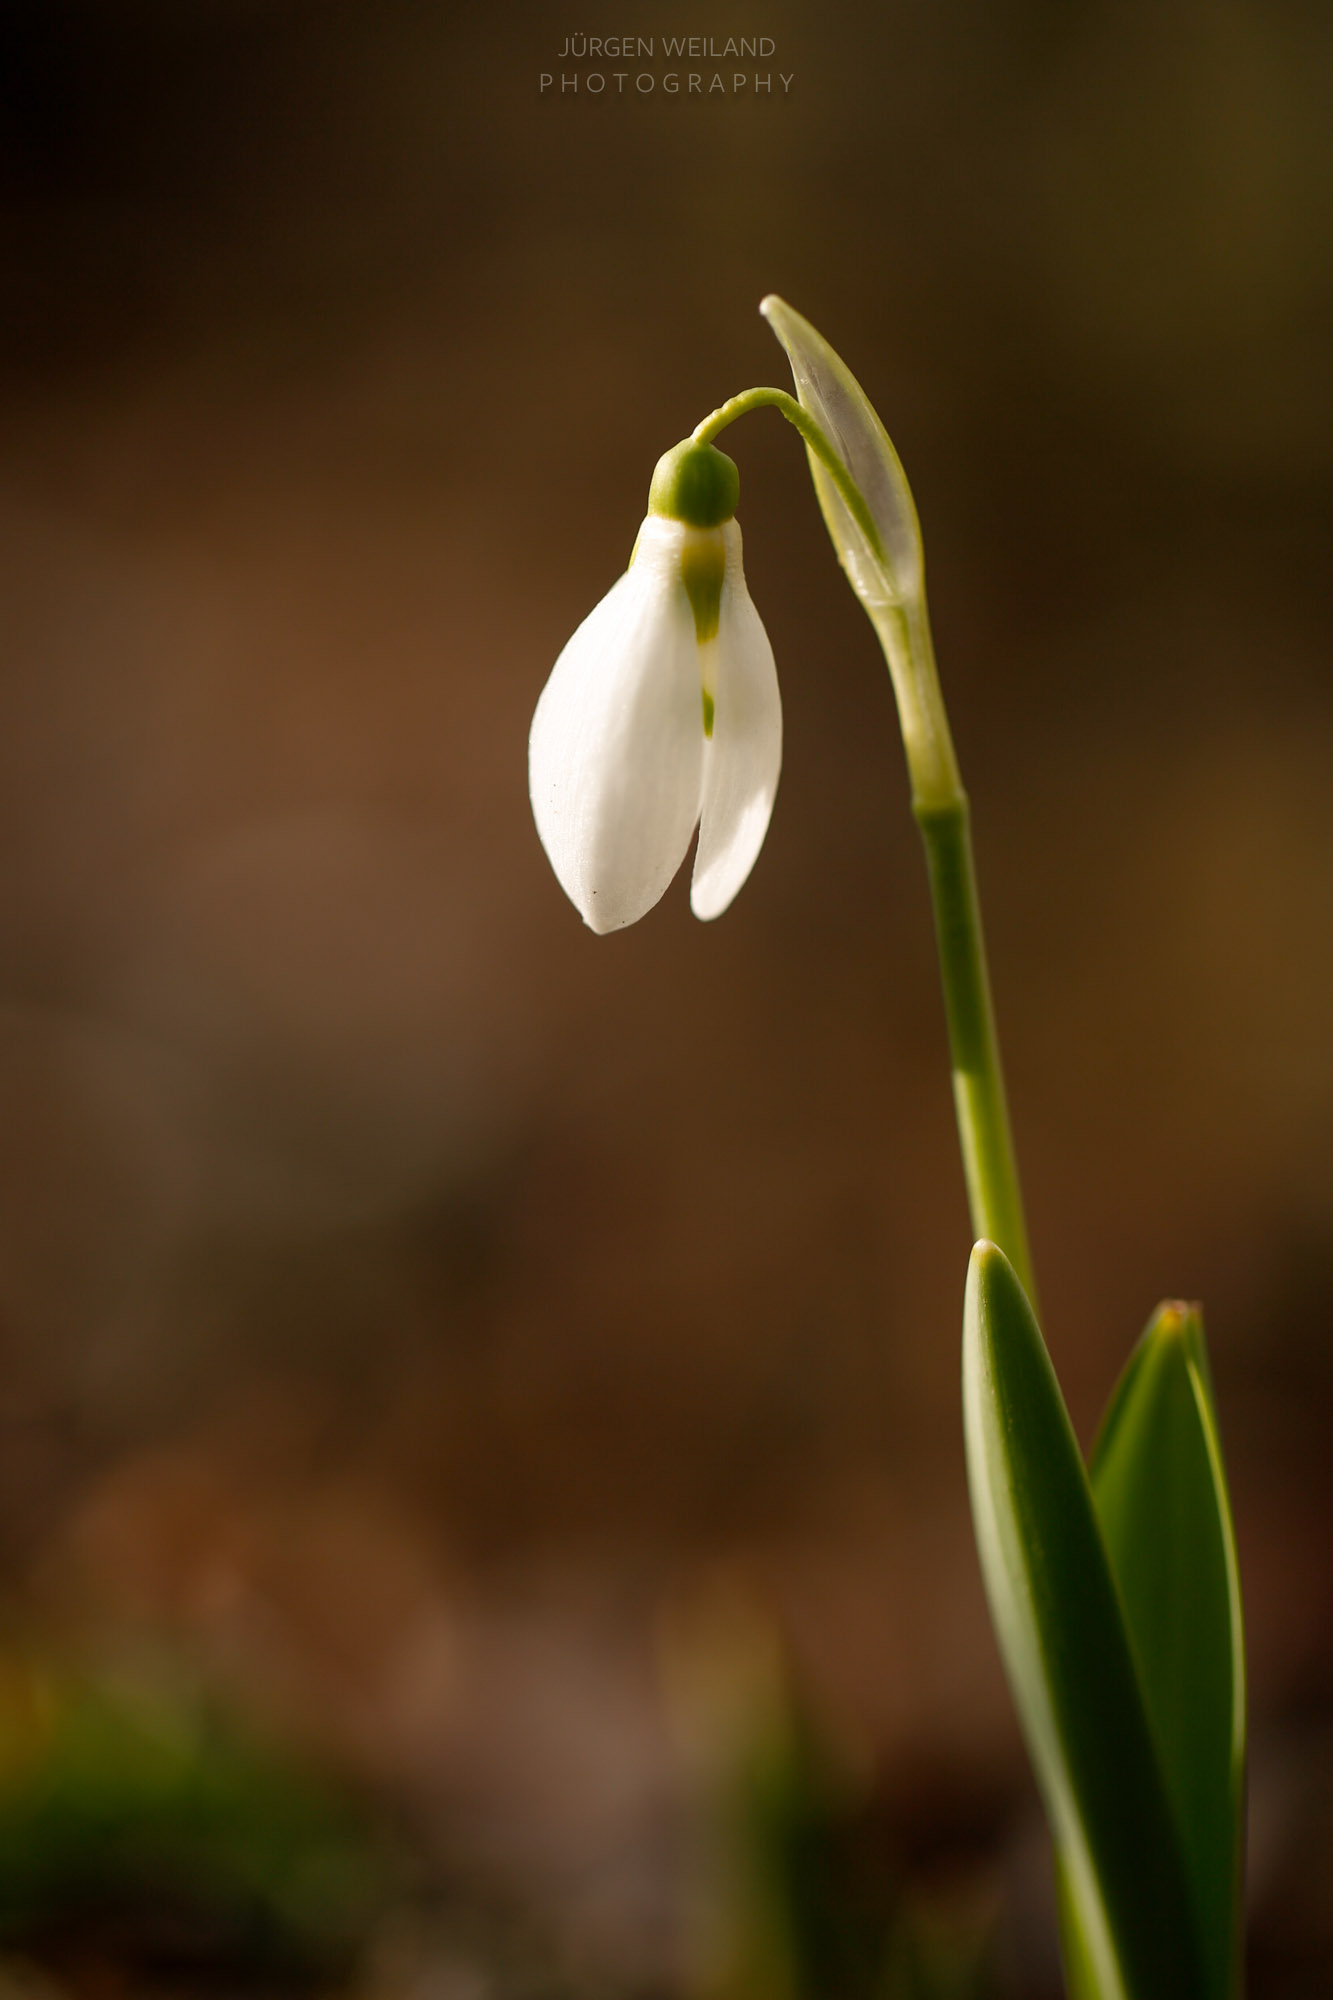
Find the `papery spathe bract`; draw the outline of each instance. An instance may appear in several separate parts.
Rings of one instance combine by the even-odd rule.
[[[697,917],[709,919],[726,909],[752,868],[769,824],[781,766],[781,707],[771,647],[745,585],[740,528],[733,518],[703,527],[655,511],[642,523],[630,568],[575,633],[561,654],[536,707],[529,743],[530,794],[538,832],[560,883],[594,932],[604,933],[634,922],[659,900],[684,858],[697,825],[700,830],[690,901]]]

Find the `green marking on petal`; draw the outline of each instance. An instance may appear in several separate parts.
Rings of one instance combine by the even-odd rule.
[[[697,642],[702,646],[715,638],[719,627],[721,594],[725,571],[725,543],[720,531],[707,531],[687,535],[681,553],[681,574],[694,616]]]
[[[714,699],[706,687],[702,691],[703,723],[705,737],[710,740],[713,732],[715,709]]]

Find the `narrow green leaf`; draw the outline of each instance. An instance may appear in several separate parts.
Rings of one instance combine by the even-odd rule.
[[[1194,1896],[1212,2000],[1230,2000],[1238,1989],[1245,1774],[1245,1676],[1239,1572],[1201,1324],[1197,1308],[1169,1302],[1158,1309],[1120,1379],[1090,1461],[1094,1501],[1117,1584]]]
[[[901,463],[874,408],[843,361],[809,322],[773,294],[759,308],[788,354],[798,399],[816,420],[841,458],[865,501],[879,537],[880,549],[870,547],[817,456],[808,454],[815,488],[834,546],[856,594],[871,612],[917,599],[922,589],[922,544],[915,508]]]
[[[1035,1318],[1010,1264],[994,1245],[982,1242],[973,1250],[965,1299],[963,1354],[964,1422],[973,1518],[992,1617],[1077,1921],[1083,1990],[1106,2000],[1205,2000],[1208,1989],[1184,1864],[1115,1585],[1078,1446]]]

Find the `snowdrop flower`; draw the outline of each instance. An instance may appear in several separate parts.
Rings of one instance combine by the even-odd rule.
[[[711,920],[729,905],[753,866],[769,824],[781,766],[781,706],[771,646],[745,586],[740,529],[733,516],[740,483],[734,463],[712,445],[687,441],[660,459],[629,568],[566,644],[537,703],[529,743],[530,794],[538,832],[562,887],[595,932],[606,933],[634,922],[660,899],[700,828],[690,896],[695,915]]]

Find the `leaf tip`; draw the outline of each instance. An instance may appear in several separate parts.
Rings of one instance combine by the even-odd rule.
[[[1144,1343],[1160,1350],[1177,1349],[1185,1361],[1195,1365],[1211,1395],[1211,1382],[1203,1336],[1202,1307],[1198,1302],[1179,1299],[1165,1300],[1158,1306],[1145,1332]]]
[[[1021,1284],[1009,1260],[1001,1248],[990,1239],[980,1238],[974,1244],[969,1261],[968,1288],[991,1296],[997,1287],[1007,1287],[1024,1297]]]
[[[1163,1301],[1154,1315],[1150,1330],[1158,1338],[1180,1338],[1185,1334],[1190,1320],[1198,1316],[1200,1310],[1196,1303],[1178,1299]]]
[[[996,1366],[997,1347],[1007,1348],[1021,1327],[1029,1340],[1035,1332],[1035,1321],[1019,1280],[1003,1251],[989,1239],[978,1239],[971,1252],[964,1294],[964,1362],[965,1394]]]

